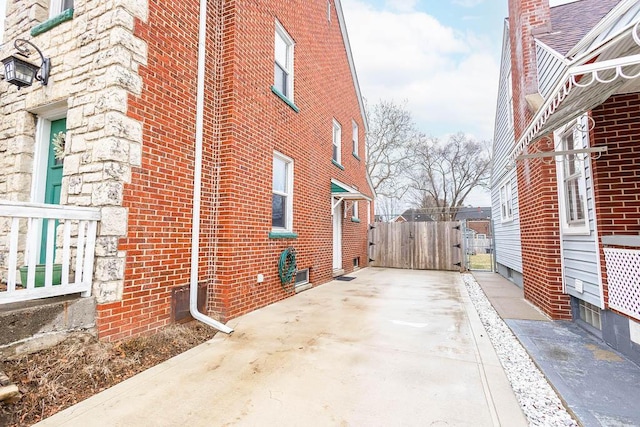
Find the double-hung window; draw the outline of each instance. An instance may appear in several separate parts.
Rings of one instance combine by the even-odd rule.
[[[276,152],[273,158],[273,174],[272,197],[272,227],[274,231],[292,231],[293,219],[293,160],[281,154]]]
[[[565,132],[560,134],[561,142],[561,150],[570,152],[563,156],[560,165],[560,178],[559,182],[561,185],[560,192],[563,220],[563,224],[565,232],[574,233],[584,233],[588,232],[586,181],[584,157],[588,157],[588,155],[576,153],[570,153],[574,150],[583,148],[583,134],[578,128],[578,124],[581,118]]]
[[[333,154],[332,158],[335,163],[341,164],[341,124],[334,119],[333,122],[333,135],[332,139],[333,149]]]
[[[507,222],[513,220],[512,203],[512,193],[511,184],[510,180],[505,181],[500,188],[501,219],[502,222]]]
[[[74,8],[74,0],[51,0],[49,11],[49,17],[51,18],[55,17],[59,15],[67,10]]]
[[[283,96],[292,101],[294,100],[293,94],[294,72],[294,43],[292,39],[281,24],[276,21],[275,26],[275,59],[274,88]]]
[[[353,150],[353,154],[357,159],[359,155],[358,138],[358,126],[356,122],[352,120],[352,134]]]

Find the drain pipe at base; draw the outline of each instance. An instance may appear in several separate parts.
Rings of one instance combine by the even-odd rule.
[[[200,225],[202,174],[203,142],[204,102],[204,88],[206,52],[205,48],[206,38],[206,22],[207,0],[200,0],[198,58],[197,91],[196,120],[195,149],[194,183],[191,254],[190,295],[189,308],[191,316],[195,319],[228,334],[232,333],[233,329],[198,311],[197,305],[198,283]]]

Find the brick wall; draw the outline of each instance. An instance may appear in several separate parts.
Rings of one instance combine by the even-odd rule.
[[[223,321],[293,295],[279,284],[277,259],[286,247],[294,246],[298,254],[298,269],[310,268],[310,280],[315,286],[332,279],[332,256],[331,177],[368,193],[364,163],[351,155],[351,120],[358,122],[361,148],[364,143],[364,127],[335,11],[328,21],[326,3],[299,1],[219,1],[209,2],[207,56],[200,267],[199,281],[208,285],[209,314]],[[143,122],[142,166],[132,169],[131,184],[125,187],[123,204],[129,211],[128,235],[120,240],[119,250],[127,252],[122,301],[99,305],[98,332],[103,339],[114,339],[152,331],[170,322],[170,289],[189,283],[193,180],[198,19],[197,3],[150,1],[148,22],[136,21],[136,35],[148,44],[148,64],[138,70],[145,85],[141,95],[128,97],[128,115]],[[294,208],[293,229],[298,239],[270,239],[271,219],[272,161],[274,149],[294,159]],[[295,103],[300,110],[296,112],[272,92],[275,20],[276,16],[295,41]],[[366,265],[366,203],[360,203],[361,223],[352,222],[350,214],[343,221],[343,264],[346,271],[351,271],[353,258],[359,256],[361,265]],[[342,124],[342,170],[331,163],[333,117]],[[264,283],[257,283],[257,274],[264,275]]]
[[[351,120],[358,122],[361,153],[364,142],[364,128],[334,7],[331,20],[327,20],[327,8],[324,2],[236,1],[228,5],[225,43],[222,56],[233,60],[223,62],[223,79],[221,138],[222,177],[220,183],[219,216],[209,226],[211,236],[217,235],[217,262],[215,274],[210,274],[215,284],[211,298],[213,312],[225,320],[291,295],[282,288],[278,277],[277,259],[286,247],[293,246],[298,253],[298,269],[310,268],[310,281],[316,286],[332,279],[332,223],[330,190],[332,177],[368,193],[364,163],[351,155]],[[271,197],[272,159],[274,150],[294,159],[294,205],[293,231],[299,235],[297,239],[268,239],[271,228]],[[295,41],[295,76],[294,101],[300,111],[296,112],[273,93],[273,45],[276,17]],[[343,221],[343,266],[347,272],[351,270],[354,257],[359,256],[362,265],[366,265],[366,221],[352,222],[350,211]],[[332,164],[332,121],[334,117],[342,126],[342,170]],[[265,282],[257,283],[257,274],[264,274]],[[364,201],[360,211],[366,216]]]
[[[548,0],[509,0],[509,15],[510,43],[512,51],[511,60],[515,139],[518,140],[532,119],[532,115],[525,98],[526,95],[538,93],[536,57],[535,50],[534,35],[551,30],[550,10]]]
[[[591,135],[594,145],[606,145],[609,151],[593,162],[593,172],[597,222],[600,236],[616,234],[625,234],[636,235],[640,233],[640,144],[640,123],[637,118],[640,107],[640,93],[613,96],[591,112],[596,125]],[[606,270],[604,263],[604,254],[601,254],[605,301],[608,301]]]
[[[556,177],[555,162],[546,162],[540,159],[528,159],[517,162],[519,205],[522,248],[523,280],[525,298],[533,303],[553,319],[571,319],[571,313],[569,296],[562,293],[562,285],[559,218],[558,213],[557,179]],[[529,152],[554,150],[553,141],[547,137],[527,147]]]
[[[189,284],[190,264],[191,219],[193,191],[196,74],[198,23],[198,6],[196,2],[179,3],[150,1],[148,22],[136,20],[135,35],[147,43],[149,62],[138,70],[144,85],[140,96],[130,95],[128,101],[128,116],[143,122],[142,164],[131,170],[131,184],[125,186],[123,205],[128,211],[128,228],[126,237],[120,239],[118,249],[126,252],[123,295],[121,301],[98,305],[99,336],[104,339],[117,339],[152,331],[167,324],[171,319],[171,287]]]

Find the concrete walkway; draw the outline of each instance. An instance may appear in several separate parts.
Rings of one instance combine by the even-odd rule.
[[[588,333],[573,322],[559,321],[551,321],[528,302],[524,300],[523,290],[498,274],[474,272],[473,275],[498,313],[502,317],[536,364],[581,425],[586,427],[609,426],[640,426],[640,368],[622,355],[606,345],[602,340]]]
[[[331,282],[229,322],[236,330],[231,336],[218,335],[212,340],[107,390],[40,423],[44,426],[246,426],[526,426],[526,421],[458,273],[379,269],[369,268],[354,274],[356,280]]]

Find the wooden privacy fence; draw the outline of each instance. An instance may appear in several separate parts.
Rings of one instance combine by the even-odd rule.
[[[460,221],[452,222],[416,222],[394,223],[373,223],[369,237],[371,266],[382,267],[412,269],[458,271],[462,271],[462,235],[460,229]]]

